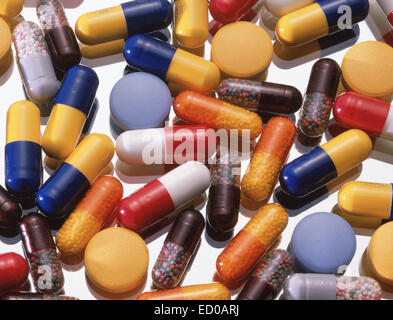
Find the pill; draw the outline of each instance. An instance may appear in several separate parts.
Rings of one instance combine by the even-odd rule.
[[[392,1],[388,0],[377,0],[377,2],[382,9],[386,15],[388,20],[393,27],[393,5]]]
[[[63,301],[64,300],[80,300],[77,298],[68,296],[56,295],[51,295],[39,293],[23,292],[13,292],[7,294],[0,297],[0,300],[59,300]]]
[[[243,107],[255,112],[266,112],[282,114],[291,114],[298,111],[302,104],[302,95],[296,87],[266,82],[258,82],[241,79],[231,79],[227,79],[222,81],[217,89],[217,92],[220,99],[232,104]]]
[[[265,6],[268,11],[272,14],[277,17],[280,17],[297,10],[307,6],[313,3],[315,1],[313,0],[265,0]]]
[[[57,159],[64,159],[70,155],[76,147],[86,120],[94,101],[99,82],[97,74],[89,67],[77,65],[67,71],[57,96],[42,138],[42,147],[44,151],[49,157]]]
[[[0,43],[0,75],[4,74],[9,68],[11,65],[13,60],[13,56],[11,48],[11,32],[9,27],[7,23],[1,17],[0,20],[0,36],[2,40]]]
[[[122,228],[116,227],[105,229],[96,234],[89,242],[85,250],[84,259],[87,275],[92,282],[99,288],[107,292],[116,294],[128,292],[138,287],[144,283],[149,262],[149,254],[145,243],[139,235],[132,231]]]
[[[296,136],[296,129],[294,123],[289,118],[283,117],[273,117],[267,124],[256,146],[248,168],[241,182],[241,189],[245,196],[254,201],[262,201],[270,197],[277,182],[278,176],[282,167],[286,161]]]
[[[298,123],[299,130],[305,135],[311,137],[321,137],[327,128],[337,91],[341,75],[341,71],[339,65],[332,59],[325,58],[319,60],[313,65],[307,89],[302,108],[301,107]]]
[[[215,151],[216,139],[216,135],[213,129],[205,126],[195,125],[184,125],[171,127],[136,130],[130,130],[123,133],[116,139],[116,153],[120,161],[130,165],[139,164],[181,164],[191,160],[206,162],[211,158]]]
[[[260,209],[251,219],[246,225],[229,243],[217,258],[216,265],[217,271],[220,277],[226,282],[232,283],[241,281],[251,272],[261,258],[273,244],[281,234],[288,224],[288,215],[284,208],[278,204],[267,204]]]
[[[234,131],[237,130],[238,135],[249,134],[250,139],[255,139],[262,133],[262,121],[259,116],[255,113],[233,105],[215,98],[192,91],[184,91],[177,96],[173,104],[174,110],[177,116],[186,121],[196,124],[205,125],[216,130],[223,129]]]
[[[62,290],[64,283],[64,278],[61,263],[58,257],[55,244],[51,232],[49,225],[44,217],[37,213],[30,213],[22,218],[19,229],[26,258],[28,261],[30,266],[30,270],[36,290],[41,293],[51,294],[55,294]]]
[[[339,216],[328,212],[317,212],[309,215],[299,221],[293,231],[289,251],[294,259],[294,269],[295,273],[306,273],[339,274],[344,274],[356,251],[356,237],[353,229],[348,222]]]
[[[0,230],[14,230],[19,222],[22,216],[22,210],[20,205],[15,198],[11,195],[0,185]]]
[[[69,25],[62,3],[58,0],[40,0],[37,6],[37,13],[38,19],[44,32],[46,43],[55,68],[64,72],[73,66],[78,65],[82,57],[73,29]]]
[[[303,197],[327,184],[337,177],[348,171],[368,158],[372,150],[372,144],[370,139],[367,134],[360,130],[356,129],[351,129],[330,140],[321,146],[316,147],[312,150],[289,163],[282,168],[279,178],[281,188],[286,192],[296,197]]]
[[[143,187],[121,201],[116,210],[118,219],[121,225],[138,233],[141,233],[151,228],[162,219],[166,217],[176,209],[189,202],[205,191],[210,186],[210,173],[206,166],[197,161],[189,161],[174,169],[162,176],[150,182]]]
[[[29,273],[29,268],[28,264],[24,258],[18,254],[11,252],[0,254],[0,293],[5,292],[16,289],[20,287],[27,281]]]
[[[220,72],[215,64],[189,52],[175,47],[165,42],[146,35],[138,34],[129,38],[126,43],[124,49],[125,60],[129,65],[142,71],[148,72],[168,81],[176,83],[190,89],[205,92],[215,89],[219,83],[220,79]]]
[[[186,270],[196,251],[197,246],[200,243],[201,235],[204,229],[205,223],[204,218],[200,212],[192,209],[188,209],[178,214],[165,240],[162,248],[152,270],[152,279],[155,286],[161,289],[169,289],[178,286],[184,277]]]
[[[17,59],[21,75],[27,94],[32,101],[41,104],[48,104],[56,95],[60,86],[60,84],[57,79],[53,65],[45,43],[44,37],[41,29],[34,22],[24,21],[18,24],[14,29],[12,35],[14,44],[17,54]]]
[[[40,129],[41,123],[39,108],[33,103],[29,101],[20,101],[11,105],[7,112],[5,158],[5,178],[7,190],[18,199],[32,199],[40,187],[42,182],[42,176],[41,141],[41,133]]]
[[[56,235],[56,244],[60,252],[65,256],[81,256],[91,238],[100,230],[103,225],[111,216],[116,206],[123,196],[123,188],[121,183],[117,178],[109,176],[104,176],[97,179],[92,185],[82,200],[81,200],[62,226]]]
[[[225,241],[232,237],[234,233],[234,229],[237,224],[240,204],[240,185],[241,163],[239,156],[235,153],[225,149],[218,147],[215,161],[211,166],[211,185],[209,189],[209,195],[206,209],[207,231],[210,237],[217,241]]]
[[[393,46],[393,28],[392,24],[390,24],[387,18],[380,5],[375,1],[374,1],[370,3],[370,6],[369,15],[376,28],[380,35],[379,37],[381,41],[383,41],[390,45],[392,48]]]
[[[332,209],[332,213],[336,214],[344,219],[354,228],[372,229],[376,230],[378,228],[383,224],[387,221],[386,220],[376,217],[365,216],[355,215],[342,210],[338,204],[336,204]]]
[[[219,283],[211,283],[209,284],[203,284],[179,287],[172,289],[154,291],[141,294],[136,300],[230,300],[230,293],[228,289],[223,285]]]
[[[338,0],[333,3],[329,0],[319,0],[319,1],[289,13],[280,18],[276,25],[276,35],[279,41],[288,46],[297,46],[333,33],[350,27],[365,19],[367,17],[369,9],[369,4],[368,0]],[[347,18],[350,14],[350,19]],[[348,24],[350,20],[351,25]]]
[[[24,0],[2,0],[0,4],[0,17],[8,19],[11,18],[18,16],[21,11],[22,11],[24,3]]]
[[[245,13],[254,6],[257,0],[211,0],[209,3],[209,9],[211,14],[214,19],[222,23],[229,23],[233,22],[237,20]]]
[[[291,276],[284,285],[284,295],[287,300],[381,300],[382,292],[380,285],[374,279],[367,277],[360,277],[338,276],[327,274],[304,274],[298,273]]]
[[[37,193],[36,199],[38,208],[47,216],[52,219],[60,219],[71,213],[73,209],[96,178],[104,169],[111,160],[114,154],[114,146],[112,141],[107,135],[94,133],[87,136],[66,159],[55,172],[43,185]]]
[[[251,277],[246,283],[236,300],[273,300],[279,293],[282,287],[293,268],[293,260],[291,256],[287,251],[280,249],[276,250],[273,250],[267,254],[259,264]]]

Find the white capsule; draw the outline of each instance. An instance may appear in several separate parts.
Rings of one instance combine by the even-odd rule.
[[[265,6],[268,11],[274,15],[274,16],[279,17],[283,16],[291,12],[309,5],[315,1],[313,0],[265,0]]]

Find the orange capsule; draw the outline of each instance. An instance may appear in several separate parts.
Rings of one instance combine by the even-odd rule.
[[[173,289],[153,291],[144,293],[139,296],[136,300],[230,300],[230,293],[228,289],[223,285],[219,283],[211,283],[209,284],[204,284],[179,287]]]
[[[78,204],[72,213],[61,227],[56,236],[56,244],[60,252],[65,256],[78,256],[83,253],[89,241],[100,229],[113,212],[123,195],[123,188],[121,182],[113,176],[103,176],[96,180],[84,197]]]
[[[191,123],[205,125],[216,130],[221,129],[231,130],[230,129],[238,130],[239,135],[243,135],[244,131],[249,131],[251,140],[256,138],[262,133],[262,119],[255,113],[233,105],[210,96],[191,91],[184,91],[177,96],[174,102],[174,110],[177,116]]]
[[[237,235],[231,241],[218,257],[216,263],[217,272],[223,281],[230,283],[237,283],[246,277],[253,269],[261,258],[270,248],[284,230],[288,223],[288,214],[281,205],[272,203],[263,206]]]
[[[267,124],[257,144],[248,168],[241,182],[242,192],[249,198],[255,201],[261,201],[267,199],[271,194],[277,181],[278,176],[282,167],[286,161],[296,136],[296,128],[294,124],[289,118],[283,117],[273,117]]]

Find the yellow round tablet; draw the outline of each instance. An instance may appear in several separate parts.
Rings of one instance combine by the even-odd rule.
[[[11,44],[11,32],[9,27],[7,23],[1,18],[0,19],[0,75],[4,73],[8,68],[12,61]]]
[[[87,273],[93,283],[103,290],[112,293],[124,293],[132,290],[139,286],[144,281],[148,266],[149,260],[148,250],[144,241],[138,234],[125,228],[114,227],[105,229],[96,234],[89,242],[85,251],[84,260]]]
[[[24,0],[1,0],[0,3],[0,16],[4,18],[12,18],[17,16],[22,11],[24,3]]]
[[[221,28],[216,34],[213,39],[211,49],[211,59],[225,75],[240,78],[252,78],[258,76],[261,72],[265,71],[271,62],[273,54],[273,47],[271,39],[265,30],[253,23],[244,21],[229,24]]]
[[[351,90],[359,93],[365,95],[378,98],[382,98],[393,93],[393,48],[383,42],[373,41],[365,41],[357,44],[347,51],[342,62],[342,72],[344,83],[348,90]]]
[[[385,224],[378,228],[374,233],[370,241],[367,253],[368,253],[367,258],[369,266],[372,272],[377,278],[379,280],[389,285],[393,285],[393,221]]]

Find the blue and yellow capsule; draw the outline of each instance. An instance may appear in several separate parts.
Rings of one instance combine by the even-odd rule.
[[[173,19],[173,14],[172,5],[166,0],[135,0],[113,7],[84,14],[80,16],[76,23],[75,30],[76,35],[81,42],[87,45],[93,45],[110,41],[129,38],[132,35],[138,33],[146,33],[165,28],[169,26]]]
[[[110,138],[103,134],[94,133],[86,136],[72,153],[66,159],[54,173],[43,185],[37,193],[36,199],[38,208],[51,219],[60,219],[68,215],[72,210],[93,182],[105,168],[111,160],[114,154],[114,144]]]
[[[10,193],[19,199],[26,199],[33,198],[40,187],[42,182],[42,164],[41,153],[40,110],[35,104],[29,101],[19,101],[10,106],[7,113],[6,128],[5,167],[5,179],[6,187]]]
[[[369,9],[369,0],[320,0],[312,4],[292,12],[280,18],[276,25],[276,35],[279,41],[288,46],[297,46],[333,33],[340,30],[347,29],[349,21],[353,25],[363,20],[367,17]]]
[[[50,157],[56,159],[64,159],[73,152],[79,140],[83,128],[94,101],[99,82],[97,74],[91,69],[85,66],[78,65],[71,68],[67,72],[59,92],[55,100],[55,104],[52,110],[45,130],[42,139],[42,147],[45,153]]]
[[[151,73],[167,81],[179,84],[189,89],[204,92],[210,91],[216,88],[219,84],[221,75],[219,69],[215,64],[200,57],[171,45],[165,42],[146,35],[138,34],[129,38],[126,42],[124,49],[124,54],[126,61],[130,66],[145,72]]]
[[[296,159],[284,166],[280,174],[279,180],[282,188],[287,193],[296,197],[304,197],[316,190],[324,186],[337,177],[343,174],[358,165],[363,161],[368,158],[372,150],[372,143],[370,138],[364,131],[353,129],[345,132],[339,135],[322,145],[315,148],[309,152]]]

